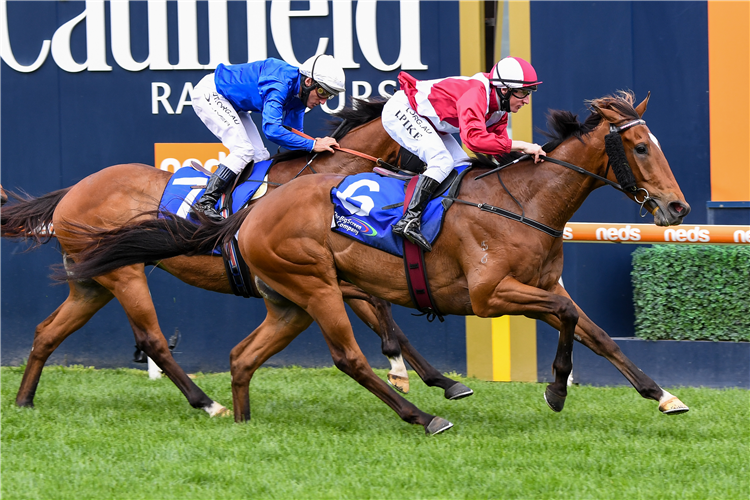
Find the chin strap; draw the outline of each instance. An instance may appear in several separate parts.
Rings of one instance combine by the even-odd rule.
[[[304,85],[304,80],[307,78],[304,74],[300,74],[300,93],[299,97],[306,106],[310,93],[315,87],[315,83],[309,86]]]
[[[501,111],[510,112],[510,92],[504,95],[501,93],[499,86],[495,88],[499,103],[499,107]]]

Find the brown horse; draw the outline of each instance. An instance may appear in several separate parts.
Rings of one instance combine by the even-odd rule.
[[[149,290],[143,264],[132,265],[85,280],[69,280],[69,297],[46,320],[37,326],[33,343],[16,401],[19,406],[33,406],[33,398],[46,360],[65,338],[77,330],[114,297],[121,303],[131,324],[138,348],[145,352],[182,391],[192,406],[206,411],[213,416],[227,410],[211,399],[191,380],[173,358],[160,328]],[[71,263],[83,242],[62,230],[67,222],[106,228],[117,228],[158,207],[160,198],[171,174],[146,165],[124,164],[106,168],[84,179],[74,186],[33,199],[11,194],[15,201],[2,209],[2,236],[8,238],[28,238],[39,244],[50,240],[52,233],[38,230],[53,225],[64,254],[64,265]],[[389,303],[365,294],[351,285],[342,283],[342,294],[354,312],[383,339],[382,349],[393,365],[388,380],[402,392],[409,392],[408,377],[401,353],[428,385],[444,388],[446,398],[457,399],[473,394],[468,387],[444,376],[422,358],[393,321]],[[383,103],[359,101],[354,108],[347,108],[337,116],[344,119],[336,134],[341,146],[367,153],[389,162],[395,162],[399,146],[383,131],[379,118]],[[293,153],[282,154],[269,173],[268,188],[287,182],[298,175],[314,172],[340,172],[349,174],[372,170],[374,162],[342,152],[321,154],[312,160],[307,154]],[[221,257],[202,255],[191,257],[179,257],[151,262],[190,285],[217,292],[232,294],[232,288]]]
[[[545,146],[549,157],[537,167],[527,160],[499,170],[494,178],[479,164],[465,176],[456,199],[446,215],[440,237],[425,259],[435,305],[442,313],[494,317],[511,314],[543,320],[561,332],[553,367],[556,380],[545,389],[545,400],[554,411],[561,411],[567,396],[567,380],[572,368],[571,352],[574,338],[614,364],[643,397],[658,401],[661,412],[677,414],[689,410],[680,400],[665,391],[627,359],[613,340],[578,308],[559,282],[563,267],[562,228],[593,190],[617,179],[629,197],[652,211],[656,225],[679,225],[690,210],[660,148],[642,119],[649,97],[635,107],[632,93],[620,94],[590,101],[593,112],[582,124],[569,112],[551,112],[550,127],[556,140]],[[314,321],[319,324],[337,366],[389,405],[405,421],[423,426],[428,433],[437,433],[451,426],[446,420],[424,413],[388,387],[370,369],[353,336],[338,284],[341,278],[372,294],[396,304],[413,307],[401,259],[332,232],[331,189],[343,179],[338,175],[320,175],[297,179],[278,189],[251,211],[239,213],[221,224],[199,228],[178,220],[150,222],[119,231],[90,234],[93,245],[80,256],[80,264],[71,269],[72,275],[86,277],[129,262],[185,251],[190,245],[196,250],[216,239],[237,233],[242,255],[246,259],[265,298],[268,311],[265,321],[230,353],[234,414],[237,421],[250,419],[249,384],[255,370]],[[125,255],[117,249],[123,241],[132,248],[140,237],[142,255]],[[497,214],[504,211],[520,212],[523,206],[524,223]],[[152,236],[164,235],[167,228],[171,231],[160,249]]]

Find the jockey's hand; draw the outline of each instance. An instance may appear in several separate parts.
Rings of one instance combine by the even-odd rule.
[[[314,146],[312,152],[322,152],[327,151],[333,153],[334,151],[333,147],[339,147],[338,142],[334,139],[330,137],[325,137],[321,138],[316,138]]]
[[[520,151],[526,154],[533,155],[535,164],[541,161],[545,161],[540,157],[546,156],[546,152],[542,148],[542,147],[536,144],[523,141],[513,141],[511,150],[515,150]]]

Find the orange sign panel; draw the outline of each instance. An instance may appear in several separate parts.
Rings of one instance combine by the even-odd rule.
[[[564,230],[563,239],[567,242],[591,242],[636,243],[642,244],[659,243],[706,244],[750,244],[750,226],[716,225],[686,225],[664,227],[648,224],[583,223],[568,223]]]
[[[229,150],[220,143],[155,143],[154,148],[155,160],[154,164],[156,168],[174,173],[177,170],[185,166],[190,166],[191,161],[196,161],[209,171],[214,172],[218,166],[229,153]]]

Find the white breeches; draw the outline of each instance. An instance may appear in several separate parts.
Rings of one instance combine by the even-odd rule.
[[[217,92],[214,80],[214,73],[204,77],[194,88],[191,94],[192,106],[198,116],[207,127],[222,143],[231,152],[222,163],[236,174],[240,174],[247,164],[253,159],[257,162],[267,160],[270,155],[264,144],[256,126],[252,120],[249,112],[237,112],[229,101]]]
[[[437,132],[426,118],[419,115],[410,107],[408,99],[403,91],[398,91],[385,104],[382,114],[382,122],[385,129],[392,138],[403,147],[416,155],[427,164],[427,169],[423,174],[439,182],[443,181],[458,164],[468,163],[470,159],[453,136],[449,134],[441,134]]]

